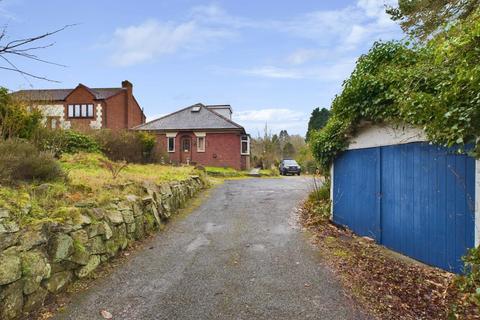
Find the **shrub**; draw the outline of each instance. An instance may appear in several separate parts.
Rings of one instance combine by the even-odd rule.
[[[62,131],[58,130],[63,138],[62,152],[67,153],[90,152],[99,152],[99,147],[97,143],[94,138],[88,135],[74,131],[70,130],[66,130]]]
[[[0,87],[0,139],[15,138],[24,138],[29,139],[35,131],[41,125],[42,115],[40,111],[34,108],[31,111],[24,102],[15,99],[9,94],[7,89]]]
[[[65,176],[59,164],[50,152],[40,151],[32,144],[26,141],[10,139],[0,142],[0,181],[8,183],[14,183],[18,181],[30,181],[34,180],[41,181],[50,181],[58,179]]]
[[[469,250],[467,254],[462,258],[465,263],[465,274],[457,276],[454,282],[456,291],[456,297],[450,311],[450,318],[455,319],[467,319],[474,318],[474,315],[478,314],[478,310],[480,307],[480,246]]]
[[[109,158],[114,161],[126,161],[132,163],[145,163],[155,161],[155,156],[153,152],[156,140],[155,136],[146,132],[126,131],[122,131],[102,130],[95,133],[95,138],[102,152]]]
[[[57,157],[59,157],[64,153],[72,154],[81,152],[92,153],[99,151],[99,147],[94,138],[86,134],[70,130],[53,130],[46,128],[41,128],[36,131],[33,141],[38,148],[43,151],[48,151],[52,153]]]
[[[315,202],[323,202],[330,201],[330,178],[326,178],[323,184],[319,181],[318,177],[314,176],[313,179],[313,190],[309,195],[309,200]]]

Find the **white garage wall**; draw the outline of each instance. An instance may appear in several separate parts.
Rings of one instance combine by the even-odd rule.
[[[428,141],[424,133],[421,129],[406,125],[391,126],[387,125],[371,125],[360,129],[355,137],[351,139],[348,149],[350,150],[392,145],[411,143],[411,142]]]

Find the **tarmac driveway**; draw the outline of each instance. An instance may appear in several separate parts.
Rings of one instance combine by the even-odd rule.
[[[296,225],[294,208],[306,195],[310,187],[310,179],[303,177],[286,177],[273,179],[251,179],[228,181],[212,190],[210,197],[198,208],[185,218],[173,222],[148,245],[154,248],[136,252],[131,259],[85,292],[78,294],[64,312],[57,314],[56,319],[101,319],[100,310],[105,309],[113,314],[113,319],[358,319],[365,318],[343,294],[342,289],[329,270],[324,266],[315,248],[309,244],[308,237]]]

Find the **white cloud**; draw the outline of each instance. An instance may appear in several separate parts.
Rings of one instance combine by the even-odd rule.
[[[324,10],[312,12],[284,21],[269,22],[281,31],[289,33],[296,37],[305,38],[311,41],[312,48],[306,49],[302,48],[295,50],[284,59],[276,62],[244,69],[240,73],[253,76],[279,79],[320,79],[326,81],[338,81],[346,78],[352,72],[360,51],[370,47],[373,42],[380,39],[391,39],[396,37],[400,34],[400,29],[389,17],[385,12],[385,5],[393,5],[396,0],[358,0],[355,4],[335,10]]]
[[[225,10],[217,5],[197,6],[192,8],[183,22],[164,22],[156,20],[148,20],[136,25],[117,28],[110,43],[113,53],[111,59],[115,65],[124,66],[132,65],[156,59],[162,56],[179,52],[198,52],[221,44],[221,40],[229,39],[240,33],[242,29],[249,28],[268,30],[283,33],[287,33],[296,37],[309,39],[316,48],[310,49],[297,49],[283,60],[292,65],[301,65],[311,61],[317,59],[319,50],[327,48],[334,48],[334,50],[348,52],[353,50],[362,44],[369,43],[381,37],[390,38],[398,29],[385,12],[385,3],[392,4],[395,0],[358,0],[355,4],[336,10],[319,10],[288,19],[282,20],[256,20],[228,14]],[[251,69],[251,75],[263,75],[275,78],[300,78],[296,71],[273,66]]]
[[[249,75],[259,77],[277,79],[314,79],[324,81],[340,81],[346,78],[353,70],[355,64],[356,58],[345,58],[343,59],[339,59],[333,62],[317,66],[287,67],[265,66],[261,66],[242,70],[238,70],[238,72],[245,75]]]
[[[265,109],[241,111],[233,113],[233,120],[245,125],[248,132],[254,136],[258,134],[262,134],[266,124],[271,132],[277,132],[280,130],[288,130],[292,133],[304,134],[305,124],[308,118],[307,114],[286,108],[265,108]]]
[[[358,0],[357,7],[363,10],[364,14],[368,17],[375,18],[377,22],[383,24],[383,23],[390,24],[392,23],[391,19],[385,12],[386,7],[390,6],[394,6],[398,4],[398,0]]]
[[[385,5],[390,5],[394,4],[395,0],[358,0],[355,4],[336,10],[328,10],[314,11],[286,22],[280,23],[278,27],[299,37],[303,37],[315,41],[323,46],[336,46],[343,47],[344,50],[353,50],[357,45],[384,37],[392,37],[399,31],[399,27],[393,22],[385,12]]]
[[[242,70],[239,71],[243,74],[256,76],[269,78],[288,79],[297,79],[305,77],[302,73],[297,70],[293,69],[282,68],[271,66],[262,66],[254,68]]]
[[[286,121],[294,121],[303,120],[305,115],[303,113],[295,111],[288,109],[284,109],[269,108],[265,109],[242,111],[234,113],[234,119],[241,121],[261,121],[263,122],[275,120]]]
[[[308,49],[299,49],[290,54],[286,59],[288,63],[295,65],[300,65],[305,63],[311,60],[319,55],[319,54],[316,50]]]
[[[210,47],[219,40],[233,37],[235,33],[225,28],[208,26],[197,19],[192,19],[188,21],[180,23],[168,22],[164,23],[151,19],[140,24],[116,29],[113,36],[113,39],[110,45],[114,52],[111,58],[114,65],[121,66],[128,66],[152,60],[164,55],[171,54],[184,50],[188,52],[204,50]]]
[[[264,22],[259,21],[255,21],[250,19],[237,16],[233,16],[227,13],[224,9],[219,6],[215,4],[212,4],[204,6],[197,6],[192,8],[190,16],[193,20],[201,22],[205,24],[212,25],[221,26],[236,29],[251,27],[261,27]]]

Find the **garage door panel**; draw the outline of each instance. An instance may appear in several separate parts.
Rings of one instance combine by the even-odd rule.
[[[474,246],[475,190],[475,159],[464,154],[459,154],[454,150],[423,142],[350,151],[345,152],[335,163],[334,186],[334,221],[347,226],[360,235],[372,235],[379,242],[392,249],[431,265],[457,272],[462,272],[462,257],[468,249]]]
[[[358,234],[364,236],[368,236],[377,240],[379,232],[378,217],[378,175],[378,150],[371,148],[370,149],[354,150],[343,153],[335,162],[335,171],[333,184],[334,192],[334,199],[333,203],[334,211],[334,222],[348,227]]]

